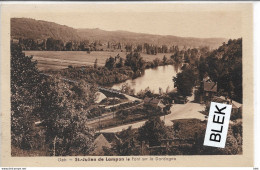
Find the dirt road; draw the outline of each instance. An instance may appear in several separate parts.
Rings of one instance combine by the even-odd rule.
[[[171,108],[171,113],[165,116],[165,118],[164,119],[164,116],[159,117],[164,121],[165,119],[165,124],[168,126],[169,126],[173,125],[172,120],[181,119],[190,119],[197,118],[195,119],[205,120],[205,116],[198,111],[204,111],[204,106],[201,105],[196,103],[190,103],[192,102],[185,104],[174,104]],[[123,130],[123,129],[127,129],[131,125],[133,129],[141,127],[143,124],[144,126],[145,121],[140,121],[140,122],[124,125],[112,128],[101,130],[101,132],[119,132]]]
[[[181,119],[196,119],[205,120],[205,115],[199,112],[202,111],[205,109],[205,105],[202,105],[197,103],[193,103],[194,96],[192,96],[188,98],[189,102],[185,104],[173,104],[170,110],[171,110],[171,113],[167,115],[159,117],[164,121],[165,119],[165,123],[168,127],[169,126],[173,125],[172,120]],[[101,132],[119,132],[123,130],[123,129],[127,129],[130,125],[134,129],[143,126],[146,121],[139,121],[141,122],[132,123],[112,128],[101,130]]]

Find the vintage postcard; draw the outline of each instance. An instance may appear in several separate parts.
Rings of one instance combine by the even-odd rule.
[[[253,9],[251,3],[189,3],[153,2],[132,3],[128,2],[86,3],[56,3],[1,4],[1,11],[1,166],[23,167],[42,166],[153,166],[253,166],[254,158],[254,140],[253,62]]]

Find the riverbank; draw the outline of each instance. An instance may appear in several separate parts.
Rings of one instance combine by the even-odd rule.
[[[70,65],[74,67],[83,66],[93,66],[95,62],[96,58],[98,60],[97,65],[103,67],[101,66],[105,66],[106,60],[108,58],[111,56],[115,56],[119,54],[122,58],[126,59],[127,52],[121,52],[117,51],[113,52],[109,51],[93,51],[90,53],[85,52],[87,51],[24,51],[27,56],[33,56],[33,61],[37,60],[38,62],[38,68],[42,71],[50,69],[55,70],[65,69],[66,68]],[[145,53],[141,53],[141,55],[146,62],[149,63],[149,67],[152,67],[152,64],[154,60],[158,58],[158,59],[162,61],[163,57],[165,56],[169,59],[171,58],[169,57],[175,53],[158,53],[155,55],[150,55]]]
[[[125,66],[121,68],[115,68],[111,70],[110,70],[105,67],[100,67],[94,68],[93,66],[89,66],[75,67],[69,66],[68,68],[60,70],[54,70],[44,71],[50,74],[55,75],[59,75],[66,78],[73,80],[80,81],[86,81],[87,83],[100,85],[101,86],[111,86],[114,84],[124,82],[127,80],[132,79],[134,75],[134,73],[130,67]]]

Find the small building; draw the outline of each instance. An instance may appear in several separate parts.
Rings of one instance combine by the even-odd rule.
[[[207,103],[207,102],[212,100],[213,97],[217,95],[217,83],[212,81],[211,80],[207,75],[200,84],[200,88],[199,86],[196,90],[195,88],[194,95],[195,93],[195,99],[194,97],[195,102],[202,103]]]
[[[104,96],[104,94],[100,92],[96,92],[95,94],[96,98],[95,99],[95,103],[99,103],[103,100],[107,98],[105,94]]]
[[[213,82],[205,82],[204,80],[203,84],[204,96],[205,99],[210,99],[216,95],[217,93],[217,83]]]
[[[94,147],[95,147],[91,154],[92,155],[105,155],[105,151],[104,150],[105,148],[110,149],[111,149],[113,145],[120,141],[120,140],[115,133],[99,133],[95,135],[97,136],[96,137],[94,141]]]
[[[164,104],[162,104],[160,99],[153,98],[145,97],[144,101],[144,105],[149,106],[155,107],[159,107],[163,108],[164,106]]]

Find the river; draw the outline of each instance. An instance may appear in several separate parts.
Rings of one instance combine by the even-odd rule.
[[[134,89],[136,94],[142,90],[144,90],[149,87],[149,89],[155,93],[159,93],[159,88],[161,88],[163,92],[166,92],[167,88],[169,91],[174,89],[173,76],[177,76],[176,75],[179,69],[176,68],[179,66],[167,65],[165,66],[160,66],[156,68],[154,68],[146,69],[143,76],[139,77],[135,79],[125,81],[125,82],[113,85],[113,87],[112,88],[120,90],[120,89],[124,83],[128,83],[132,89]]]

